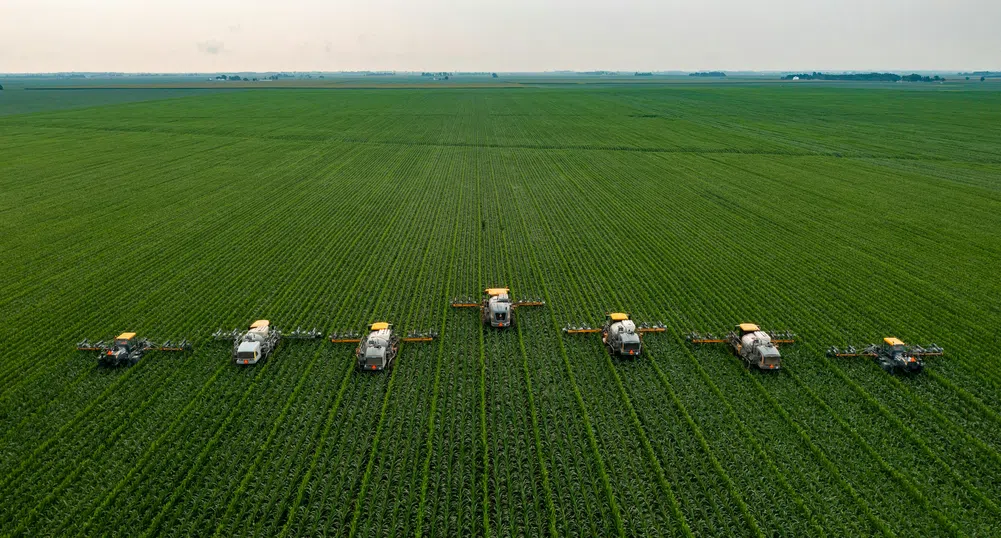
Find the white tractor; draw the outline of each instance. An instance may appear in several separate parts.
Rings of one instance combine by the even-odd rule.
[[[317,339],[321,337],[321,333],[315,329],[308,331],[298,328],[287,335],[272,327],[269,320],[263,319],[252,322],[246,331],[235,329],[229,332],[218,331],[212,335],[216,340],[233,340],[233,360],[236,365],[253,365],[267,358],[274,350],[283,337],[294,339]]]
[[[511,300],[509,288],[488,288],[484,290],[484,296],[481,302],[475,302],[470,298],[454,299],[450,305],[455,308],[480,308],[483,323],[495,328],[507,328],[513,326],[515,319],[515,312],[517,308],[527,306],[544,306],[545,302],[539,299],[520,300],[516,302]]]
[[[781,344],[794,344],[794,334],[787,332],[778,333],[762,331],[758,325],[751,323],[740,323],[724,338],[718,338],[711,334],[706,335],[692,333],[687,336],[687,340],[693,344],[702,344],[723,343],[728,345],[733,353],[748,364],[762,370],[771,371],[779,370],[781,366],[781,355],[777,346]]]
[[[603,342],[612,355],[629,358],[639,356],[642,350],[642,334],[652,332],[666,332],[666,327],[661,323],[650,325],[644,324],[637,326],[627,313],[614,312],[606,314],[606,319],[602,328],[598,329],[587,326],[576,327],[572,326],[564,327],[564,332],[570,334],[601,333]]]
[[[429,342],[438,336],[434,332],[423,333],[413,332],[402,338],[394,334],[392,325],[387,322],[374,322],[369,327],[370,333],[363,338],[356,333],[335,333],[330,336],[330,341],[334,343],[359,343],[355,351],[358,371],[381,371],[391,369],[398,354],[401,342]]]

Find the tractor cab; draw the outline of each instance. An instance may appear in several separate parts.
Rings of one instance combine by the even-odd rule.
[[[136,333],[132,332],[121,333],[115,340],[114,343],[114,348],[120,348],[127,352],[131,352],[135,346]]]
[[[361,368],[375,370],[384,368],[385,355],[388,345],[388,341],[382,337],[371,336],[362,343],[361,352],[362,357],[361,360],[364,363]]]
[[[740,337],[760,331],[760,327],[756,324],[752,323],[741,323],[735,326],[735,331],[738,335]]]
[[[603,338],[613,353],[623,356],[635,356],[640,354],[642,346],[640,336],[636,331],[636,326],[634,322],[629,319],[629,315],[624,313],[609,313],[606,318],[605,328]]]
[[[779,351],[768,332],[762,331],[758,325],[753,323],[739,323],[735,328],[736,340],[731,343],[737,355],[743,357],[746,362],[763,370],[778,370],[781,366],[781,356]]]
[[[244,365],[255,364],[260,360],[262,346],[260,341],[242,341],[238,347],[235,356],[235,363]]]
[[[760,369],[767,370],[776,370],[780,368],[781,364],[781,357],[778,349],[772,344],[770,343],[766,345],[758,347],[759,357],[759,362],[757,365]]]
[[[905,344],[897,338],[892,337],[884,338],[883,348],[885,353],[890,356],[897,357],[905,355],[907,351]]]
[[[899,368],[907,372],[919,372],[923,367],[923,363],[915,355],[911,353],[906,344],[899,339],[894,337],[886,337],[883,342],[881,355],[883,355],[885,362],[884,367],[891,369],[895,367]]]
[[[101,364],[112,366],[117,366],[123,364],[132,364],[137,361],[140,354],[138,349],[135,332],[125,332],[115,338],[113,346],[102,353],[99,358]]]
[[[621,346],[620,350],[622,355],[638,355],[641,350],[641,343],[639,335],[635,333],[626,333],[621,335]]]
[[[490,288],[484,291],[488,296],[486,307],[484,312],[491,326],[500,328],[510,326],[512,322],[512,302],[510,298],[508,288]]]
[[[363,370],[375,371],[387,369],[395,356],[397,339],[393,337],[391,325],[385,321],[371,324],[371,332],[360,344],[357,351],[358,369]]]

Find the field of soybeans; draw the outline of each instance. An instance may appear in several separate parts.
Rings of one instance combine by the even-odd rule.
[[[78,90],[49,107],[22,89],[6,90],[0,132],[0,535],[397,536],[986,536],[1001,529],[1001,92],[907,86],[683,84],[583,88],[287,89],[179,92]],[[358,372],[352,344],[284,340],[268,359],[249,368],[233,365],[230,345],[210,336],[264,318],[277,327],[361,332],[375,320],[439,335],[432,343],[404,343],[391,371]],[[777,373],[749,369],[722,346],[693,347],[684,340],[689,331],[724,333],[740,321],[797,333]],[[828,358],[826,347],[875,343],[886,336],[945,348],[916,375],[891,375],[866,358]],[[110,339],[125,330],[156,340],[190,338],[192,354],[148,353],[133,367],[99,368],[95,354],[75,351],[76,341]],[[608,311],[628,311],[637,322],[664,323],[667,332],[646,334],[642,356],[630,361],[610,356],[597,335],[564,335],[565,325],[599,325]],[[475,311],[450,308],[450,300],[510,286],[513,298],[542,298],[545,307],[520,309],[511,330],[485,328]]]

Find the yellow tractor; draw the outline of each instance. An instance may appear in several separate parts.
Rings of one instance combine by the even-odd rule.
[[[169,340],[161,344],[145,339],[137,339],[136,332],[123,332],[107,344],[103,340],[93,343],[86,339],[76,345],[78,351],[98,352],[97,356],[99,365],[112,367],[126,365],[130,366],[136,364],[147,351],[186,352],[192,350],[192,345],[185,339],[175,343]]]
[[[842,349],[835,347],[828,348],[827,355],[834,358],[851,357],[868,357],[873,359],[887,372],[917,373],[923,371],[923,358],[931,356],[941,356],[945,353],[942,348],[934,344],[926,347],[918,346],[909,346],[897,337],[885,337],[881,345],[871,344],[860,350],[852,346]]]

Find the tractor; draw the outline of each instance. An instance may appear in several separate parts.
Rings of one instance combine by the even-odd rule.
[[[845,349],[830,347],[827,351],[827,356],[836,358],[851,357],[870,357],[887,372],[918,373],[923,370],[923,358],[933,356],[941,356],[945,353],[942,348],[934,344],[926,347],[918,346],[909,346],[896,337],[886,337],[881,344],[870,344],[860,351],[851,345]]]
[[[233,340],[232,358],[236,365],[251,365],[256,364],[269,356],[283,338],[306,340],[322,338],[322,334],[314,328],[308,331],[299,328],[286,335],[272,327],[269,320],[263,319],[252,322],[246,331],[235,329],[226,333],[220,329],[212,335],[217,340]]]
[[[106,344],[103,340],[93,343],[85,339],[76,345],[78,351],[98,352],[98,365],[112,367],[134,365],[148,352],[153,350],[171,352],[185,352],[193,350],[191,344],[185,339],[175,343],[169,340],[162,344],[158,344],[148,339],[137,339],[136,332],[123,332],[112,340],[112,344]]]
[[[527,306],[543,306],[546,302],[536,299],[513,302],[510,297],[509,288],[487,288],[484,292],[484,296],[481,302],[477,303],[470,298],[456,299],[451,302],[451,306],[457,308],[480,308],[483,324],[496,328],[505,328],[513,326],[515,319],[515,312],[517,308]]]
[[[563,329],[566,334],[576,334],[601,333],[602,341],[611,355],[627,358],[633,358],[640,355],[642,350],[642,335],[646,333],[667,331],[662,322],[655,325],[640,324],[639,328],[627,313],[614,312],[606,314],[606,320],[601,328],[593,328],[589,326],[568,326]]]
[[[334,343],[359,343],[355,351],[358,371],[381,371],[391,369],[398,354],[401,342],[431,342],[437,335],[433,333],[410,333],[402,338],[394,334],[392,326],[389,322],[374,322],[369,327],[369,334],[364,338],[355,333],[337,334],[332,334],[329,339]]]
[[[704,335],[694,332],[686,336],[687,341],[693,344],[711,344],[720,343],[727,344],[733,353],[749,365],[765,371],[775,371],[781,369],[781,355],[778,349],[779,344],[791,344],[795,342],[793,333],[787,332],[763,332],[758,325],[751,323],[740,323],[724,338],[718,338],[711,334]]]

